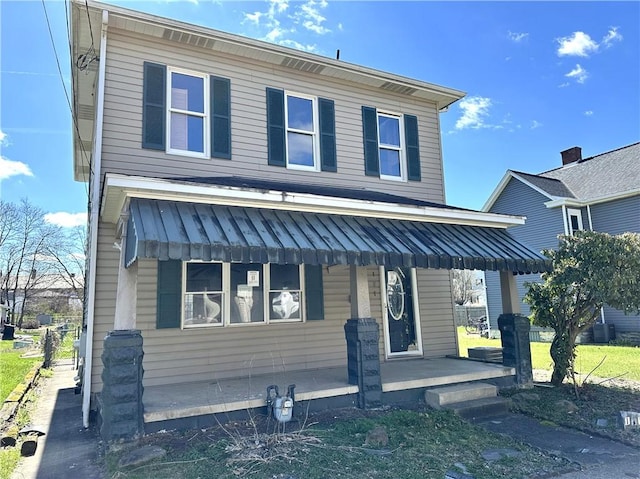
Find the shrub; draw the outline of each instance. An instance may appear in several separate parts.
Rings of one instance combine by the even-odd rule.
[[[40,324],[38,320],[34,319],[27,319],[29,320],[24,320],[22,324],[22,329],[38,329],[40,328]]]

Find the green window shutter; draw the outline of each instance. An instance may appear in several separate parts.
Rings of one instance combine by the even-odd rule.
[[[283,90],[268,88],[266,90],[267,112],[268,161],[268,165],[286,167],[285,127],[284,106],[284,94]]]
[[[157,320],[156,325],[157,329],[170,328],[180,328],[181,322],[182,261],[177,260],[170,260],[168,261],[158,261],[157,284]]]
[[[407,163],[408,180],[413,181],[421,181],[421,174],[419,148],[418,124],[416,115],[404,115],[405,139]]]
[[[320,144],[321,168],[322,171],[337,172],[336,142],[335,127],[335,112],[334,101],[329,99],[318,98],[319,110]]]
[[[323,288],[322,265],[304,265],[305,283],[306,317],[307,320],[324,320],[324,301]]]
[[[143,71],[143,101],[142,124],[142,147],[148,149],[165,150],[166,96],[166,65],[144,62]]]
[[[364,146],[365,174],[369,176],[379,176],[379,163],[378,140],[377,115],[375,108],[363,106],[362,111],[363,136]]]
[[[231,145],[230,80],[223,78],[210,76],[210,104],[211,120],[210,124],[211,134],[211,156],[216,158],[231,159]]]

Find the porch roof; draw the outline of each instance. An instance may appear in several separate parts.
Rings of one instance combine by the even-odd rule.
[[[514,239],[504,229],[496,228],[331,214],[218,205],[136,198],[131,198],[124,256],[128,267],[138,258],[155,258],[161,260],[193,260],[256,263],[301,264],[333,264],[376,265],[452,269],[469,269],[511,271],[521,273],[543,272],[549,270],[549,260]]]

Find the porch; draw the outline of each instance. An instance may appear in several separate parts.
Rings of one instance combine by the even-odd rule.
[[[295,384],[295,402],[321,400],[342,399],[341,405],[355,404],[355,396],[359,391],[358,386],[347,383],[347,367],[343,367],[275,373],[248,377],[169,385],[145,387],[143,398],[145,430],[157,430],[163,428],[166,421],[201,426],[206,416],[265,407],[266,388],[274,383],[279,386],[281,394],[285,393],[288,385]],[[475,381],[505,381],[515,376],[515,369],[501,365],[454,358],[439,358],[435,359],[412,359],[381,362],[380,368],[383,394],[409,390],[419,397],[423,388]]]

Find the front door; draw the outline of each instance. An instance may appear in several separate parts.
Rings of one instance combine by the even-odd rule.
[[[418,355],[422,355],[422,348],[419,319],[416,309],[417,302],[416,291],[416,281],[415,270],[408,268],[380,268],[384,272],[383,293],[383,306],[385,313],[385,347],[387,357]]]

